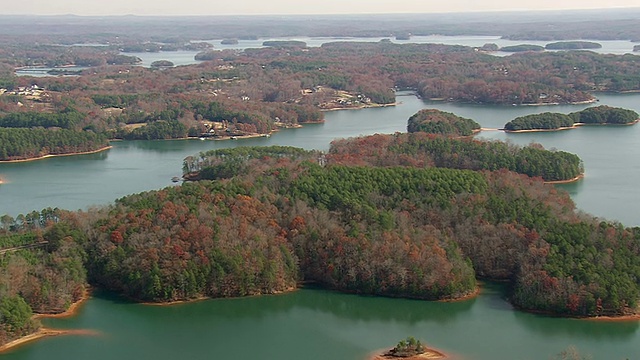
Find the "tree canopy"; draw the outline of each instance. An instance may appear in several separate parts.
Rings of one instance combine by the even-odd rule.
[[[408,132],[423,132],[435,134],[458,136],[467,136],[471,135],[476,131],[480,130],[481,125],[471,119],[460,117],[452,113],[442,111],[435,109],[423,109],[409,118],[407,128]]]

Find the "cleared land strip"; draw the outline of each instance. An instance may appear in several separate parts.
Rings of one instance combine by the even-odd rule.
[[[9,248],[1,249],[0,250],[0,255],[5,253],[14,252],[23,249],[35,248],[44,246],[49,243],[47,242],[49,241],[40,241],[40,242],[24,245]]]

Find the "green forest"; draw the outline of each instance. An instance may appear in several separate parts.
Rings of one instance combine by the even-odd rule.
[[[409,118],[407,128],[408,132],[423,132],[437,134],[457,136],[470,136],[481,128],[480,124],[471,119],[460,117],[452,113],[442,111],[434,109],[423,109]]]
[[[388,135],[376,135],[333,141],[327,157],[337,163],[344,164],[382,166],[444,167],[446,168],[495,171],[505,169],[532,177],[540,177],[546,181],[560,181],[573,179],[585,172],[579,156],[567,152],[545,150],[539,143],[523,147],[499,141],[483,141],[470,138],[451,138],[420,132]]]
[[[505,124],[504,129],[508,131],[537,130],[551,130],[563,128],[569,128],[575,125],[625,125],[634,124],[640,117],[636,111],[602,105],[588,108],[584,110],[568,114],[545,112],[546,113],[528,115],[516,118]]]
[[[5,160],[19,160],[36,158],[48,155],[58,155],[94,151],[108,146],[108,142],[106,136],[94,133],[90,131],[79,131],[63,129],[21,128],[0,128],[0,161]]]
[[[32,319],[33,313],[56,313],[63,312],[74,302],[80,299],[87,286],[87,279],[85,266],[86,254],[83,246],[87,237],[79,230],[75,221],[67,213],[57,209],[45,209],[40,212],[35,211],[26,215],[19,215],[15,220],[5,215],[0,220],[0,344],[30,333],[41,327],[39,321]]]

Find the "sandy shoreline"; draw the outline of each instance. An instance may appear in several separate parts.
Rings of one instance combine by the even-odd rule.
[[[61,313],[53,314],[36,314],[32,317],[35,319],[48,318],[65,318],[73,316],[77,314],[82,305],[90,298],[91,294],[91,289],[85,288],[81,297],[79,300],[71,304],[67,310]]]
[[[77,329],[54,329],[42,327],[34,333],[30,334],[14,340],[4,345],[0,346],[0,354],[15,348],[39,339],[52,336],[67,335],[97,335],[96,331]],[[81,306],[90,298],[91,289],[85,289],[81,298],[81,299],[73,303],[65,312],[57,314],[34,314],[33,319],[50,318],[64,318],[76,315]]]
[[[19,338],[8,343],[0,347],[0,354],[4,353],[26,344],[42,338],[55,336],[66,335],[77,335],[94,336],[98,335],[98,332],[90,330],[74,329],[54,329],[42,327],[36,332],[26,336]]]
[[[545,184],[563,184],[572,183],[580,180],[584,178],[584,174],[581,174],[571,179],[564,180],[548,181],[544,181]]]
[[[601,123],[603,124],[597,123],[592,124],[590,123],[574,123],[574,125],[569,127],[562,127],[550,129],[535,129],[517,130],[495,129],[498,130],[502,130],[507,133],[520,133],[543,132],[551,132],[567,130],[575,129],[584,126],[628,126],[637,124],[640,120],[640,119],[637,119],[632,122],[623,124]]]
[[[18,163],[35,161],[49,158],[58,157],[70,156],[81,155],[93,154],[105,151],[110,149],[113,147],[110,145],[96,150],[86,152],[82,152],[63,154],[53,154],[41,156],[42,157],[24,159],[12,160],[0,160],[0,163]]]
[[[562,127],[550,129],[537,129],[517,130],[508,130],[504,129],[503,131],[506,133],[522,133],[543,132],[553,132],[567,130],[575,129],[582,125],[575,125],[574,123],[574,126],[568,127]]]

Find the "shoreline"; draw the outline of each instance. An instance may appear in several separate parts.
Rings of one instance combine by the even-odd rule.
[[[590,317],[578,318],[579,320],[599,322],[629,322],[633,321],[635,322],[640,321],[640,314],[635,314],[631,315],[609,316],[600,316]]]
[[[321,107],[320,111],[325,112],[331,111],[348,110],[359,110],[369,108],[379,108],[395,106],[402,104],[402,102],[393,102],[395,103],[385,104],[376,104],[362,105],[354,107],[335,107],[323,109]]]
[[[21,159],[13,160],[0,160],[0,163],[18,163],[35,161],[49,158],[60,157],[80,155],[84,155],[93,154],[105,151],[112,148],[111,144],[102,148],[95,150],[84,152],[79,152],[64,154],[50,154],[34,158]]]
[[[506,133],[522,133],[543,132],[552,132],[568,130],[576,129],[583,125],[578,125],[574,124],[573,126],[569,127],[562,127],[550,129],[535,129],[515,130],[511,130],[501,129]]]
[[[457,298],[453,298],[447,299],[436,300],[436,302],[450,303],[455,302],[460,302],[469,300],[473,299],[477,297],[481,294],[482,288],[479,284],[478,284],[473,292]]]
[[[522,106],[546,106],[569,105],[578,105],[591,104],[600,101],[596,98],[589,100],[562,103],[558,102],[550,103],[524,103],[520,104],[498,103],[478,102],[468,101],[462,101],[451,98],[429,98],[425,100],[436,102],[440,102],[464,104],[479,105],[486,106],[484,105],[507,106],[513,106],[517,107]],[[421,97],[417,94],[414,94],[419,98]],[[640,90],[636,91],[640,93]]]
[[[270,293],[264,293],[248,295],[243,296],[223,297],[200,297],[192,299],[186,300],[178,300],[166,302],[139,302],[134,299],[131,300],[142,305],[148,306],[161,307],[178,305],[187,304],[210,300],[223,299],[235,299],[256,297],[265,296],[278,295],[285,294],[297,291],[301,288],[296,286],[282,291],[277,291]]]
[[[4,353],[15,348],[42,338],[54,336],[67,335],[96,335],[97,333],[91,330],[73,329],[54,329],[45,327],[41,327],[35,332],[18,338],[0,346],[0,354]],[[77,301],[71,304],[67,310],[61,313],[55,314],[33,314],[32,319],[36,320],[44,318],[64,318],[73,316],[77,314],[81,306],[90,298],[91,292],[90,288],[85,288],[81,298]]]
[[[556,103],[541,103],[521,104],[514,104],[514,106],[545,106],[566,105],[581,105],[594,103],[599,101],[595,98],[592,99],[588,100],[579,101],[564,103],[554,102]]]
[[[607,322],[636,322],[640,321],[640,314],[623,315],[615,316],[602,315],[598,316],[580,315],[575,315],[559,314],[548,311],[537,310],[531,309],[525,309],[518,306],[516,304],[510,303],[516,311],[519,311],[524,313],[528,313],[539,316],[562,319],[568,319],[582,321]]]
[[[571,179],[563,180],[548,181],[544,181],[544,184],[566,184],[576,182],[584,178],[584,174],[581,174]]]
[[[45,314],[39,313],[33,315],[32,319],[53,318],[65,318],[77,315],[80,309],[85,302],[90,299],[91,295],[91,288],[85,288],[80,299],[71,304],[67,310],[61,313]]]
[[[1,346],[0,347],[0,354],[2,354],[19,347],[43,338],[64,335],[90,335],[94,336],[98,334],[97,332],[91,330],[73,329],[55,329],[43,327],[36,332],[19,338],[11,341]]]

